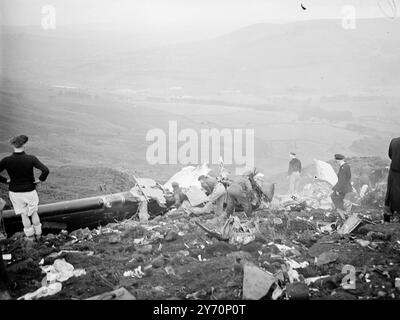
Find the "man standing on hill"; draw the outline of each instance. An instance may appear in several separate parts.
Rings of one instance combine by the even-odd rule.
[[[385,205],[384,222],[390,222],[390,217],[392,214],[397,212],[400,213],[400,137],[391,140],[389,148],[388,155],[391,160],[391,163],[388,177],[386,197],[385,198]]]
[[[331,196],[332,201],[341,219],[344,220],[346,219],[344,205],[344,199],[347,193],[352,192],[351,177],[351,169],[349,165],[344,161],[345,157],[340,154],[335,154],[334,158],[339,165],[340,166],[338,174],[338,181],[334,187],[332,188],[333,192]]]
[[[39,199],[36,190],[36,186],[40,183],[45,181],[49,173],[49,169],[34,156],[24,153],[24,144],[28,141],[28,137],[24,135],[20,135],[11,139],[10,142],[14,149],[14,153],[0,161],[0,173],[4,170],[8,172],[9,180],[0,175],[0,182],[9,185],[9,196],[16,214],[21,216],[25,234],[28,240],[39,239],[42,233],[40,220],[38,214],[38,207]],[[38,179],[34,179],[34,168],[40,169],[41,173]]]
[[[301,161],[297,158],[295,153],[294,152],[290,152],[290,157],[291,159],[289,163],[288,175],[289,179],[289,195],[294,196],[299,190],[298,191],[299,185],[299,181],[302,168]]]

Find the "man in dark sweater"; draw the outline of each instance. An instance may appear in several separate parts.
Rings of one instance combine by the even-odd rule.
[[[331,196],[332,201],[342,221],[346,219],[345,212],[344,203],[344,199],[347,193],[351,192],[353,189],[351,183],[351,169],[349,165],[344,161],[345,157],[340,154],[335,154],[335,159],[340,166],[338,174],[338,182],[332,187],[333,192]]]
[[[289,181],[289,195],[293,196],[298,192],[300,176],[302,168],[301,161],[297,158],[295,153],[291,152],[289,156],[290,156],[291,159],[289,163],[288,175]]]
[[[0,176],[0,182],[9,185],[9,195],[16,214],[21,216],[25,234],[28,240],[33,240],[40,237],[42,232],[40,220],[38,214],[38,207],[39,199],[36,190],[36,185],[45,181],[49,173],[49,169],[34,156],[24,153],[24,144],[28,141],[28,137],[24,135],[20,135],[11,139],[10,142],[14,148],[14,153],[0,161],[0,173],[4,170],[6,170],[10,179]],[[34,179],[34,168],[38,169],[42,172],[38,179]]]
[[[400,213],[400,137],[391,140],[389,148],[388,155],[391,160],[391,163],[388,177],[386,197],[385,198],[385,210],[384,219],[386,222],[390,222],[390,216],[396,212]]]

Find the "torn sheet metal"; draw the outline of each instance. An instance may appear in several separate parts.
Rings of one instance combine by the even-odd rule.
[[[271,287],[276,281],[275,277],[270,273],[265,271],[250,263],[246,263],[244,266],[243,289],[243,299],[254,300],[258,300],[265,296],[268,292]]]
[[[62,285],[60,282],[56,282],[48,285],[49,286],[44,286],[35,291],[31,293],[28,293],[21,297],[16,300],[33,300],[48,296],[54,295],[56,294],[62,290]]]
[[[188,198],[189,201],[192,206],[197,206],[202,204],[208,201],[208,198],[204,191],[199,187],[197,186],[191,186],[185,193]]]
[[[328,182],[333,186],[337,183],[338,179],[337,175],[331,165],[328,163],[320,160],[314,159],[314,162],[316,170],[316,176],[319,180],[323,180]]]
[[[136,180],[140,187],[137,193],[137,194],[141,195],[141,190],[147,198],[150,198],[155,199],[161,204],[166,204],[166,200],[164,196],[164,192],[162,188],[155,180],[147,178],[137,178]]]
[[[338,234],[342,235],[351,233],[353,230],[357,228],[357,227],[362,221],[357,215],[353,215],[347,219],[344,223],[338,230]]]
[[[200,188],[202,187],[198,179],[201,175],[207,175],[211,170],[205,162],[203,165],[195,167],[193,166],[188,166],[183,168],[178,172],[171,177],[163,186],[164,189],[169,189],[172,193],[172,182],[177,182],[181,188],[188,188],[192,186],[196,186]]]

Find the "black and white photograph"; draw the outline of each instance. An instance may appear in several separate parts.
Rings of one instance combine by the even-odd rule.
[[[285,301],[312,300],[400,300],[400,0],[0,0],[0,299],[19,307],[19,300],[90,300],[102,301],[133,300],[147,304],[144,318],[249,317],[255,299],[265,313],[266,303],[279,303],[281,312],[285,310]]]

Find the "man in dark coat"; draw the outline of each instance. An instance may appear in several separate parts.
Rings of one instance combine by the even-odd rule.
[[[388,177],[386,197],[385,198],[385,210],[384,219],[386,222],[390,222],[390,215],[396,212],[400,212],[400,137],[391,140],[389,148],[388,155],[391,160],[391,163]]]
[[[351,169],[349,165],[344,161],[345,157],[340,154],[335,154],[335,159],[340,166],[338,174],[338,182],[332,187],[333,192],[331,196],[332,201],[341,219],[345,221],[346,217],[345,215],[344,200],[346,194],[352,191],[351,178]]]

